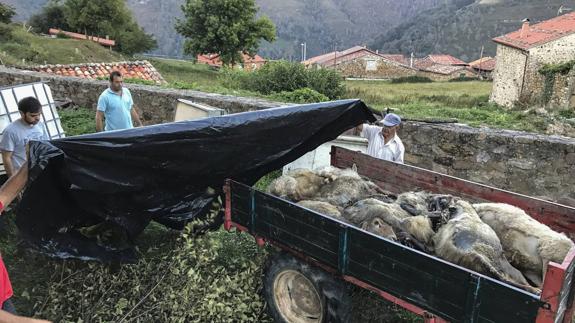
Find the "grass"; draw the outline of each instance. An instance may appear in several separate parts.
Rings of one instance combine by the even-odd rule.
[[[9,25],[12,29],[12,38],[4,41],[0,42],[0,59],[7,65],[28,65],[51,64],[72,64],[94,62],[114,62],[126,60],[122,55],[91,41],[83,41],[70,39],[52,38],[42,36],[26,31],[19,25]]]
[[[475,127],[485,126],[494,128],[511,129],[538,132],[543,132],[546,128],[549,120],[532,112],[527,112],[517,109],[506,109],[488,102],[492,83],[476,81],[456,82],[414,83],[391,84],[387,82],[353,81],[347,81],[347,96],[361,99],[375,109],[380,110],[390,109],[408,119],[448,119],[455,118],[461,123],[465,123]]]

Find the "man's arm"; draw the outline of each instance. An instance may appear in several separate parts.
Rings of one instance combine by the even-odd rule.
[[[14,172],[14,168],[12,164],[12,158],[11,158],[13,153],[12,151],[8,151],[2,150],[1,154],[2,156],[3,163],[6,173],[9,179],[13,174]]]
[[[99,132],[103,131],[104,129],[103,124],[104,114],[103,112],[98,110],[96,113],[95,119],[96,121],[96,131]]]
[[[144,126],[143,125],[140,119],[135,107],[133,105],[130,111],[133,122],[135,122],[136,126],[140,127]]]
[[[28,179],[28,163],[25,163],[21,168],[0,187],[0,203],[5,207],[11,203],[25,187]]]

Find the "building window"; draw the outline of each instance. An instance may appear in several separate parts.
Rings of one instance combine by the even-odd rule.
[[[366,62],[366,71],[376,71],[377,69],[377,61],[373,60],[369,60],[367,61]]]

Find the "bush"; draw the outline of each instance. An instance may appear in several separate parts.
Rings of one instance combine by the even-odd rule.
[[[274,94],[270,96],[271,99],[279,101],[294,103],[301,103],[299,104],[308,103],[315,103],[320,102],[329,101],[328,97],[312,89],[308,88],[304,88],[302,89],[298,89],[294,91],[290,92],[283,92]]]
[[[13,33],[12,35],[13,30],[10,25],[2,23],[0,23],[0,41],[4,41],[3,42],[9,41],[13,39]]]
[[[63,5],[54,2],[50,2],[45,6],[44,6],[41,12],[30,17],[28,24],[33,27],[34,31],[41,33],[48,33],[50,28],[58,28],[62,30],[72,30],[66,20],[64,9]]]
[[[157,85],[155,81],[141,79],[139,78],[125,78],[124,81],[126,83],[134,84],[149,85]]]
[[[16,13],[14,8],[6,4],[0,2],[0,22],[5,23],[10,23],[12,18]]]
[[[390,82],[394,84],[403,83],[429,83],[433,82],[430,78],[426,77],[418,76],[410,76],[406,77],[402,77],[390,80],[392,81]]]
[[[301,89],[308,88],[318,92],[330,99],[336,99],[341,97],[345,91],[345,87],[342,79],[338,72],[330,69],[310,70],[306,70],[302,64],[283,61],[267,63],[261,68],[253,72],[239,71],[226,69],[221,72],[220,76],[222,84],[227,88],[236,89],[243,89],[258,92],[265,95],[269,95],[274,93],[291,92]]]
[[[70,37],[66,34],[63,32],[59,32],[56,34],[56,38],[63,39],[69,39]]]
[[[331,99],[336,99],[340,98],[344,95],[345,91],[345,87],[341,76],[336,70],[330,69],[316,69],[314,70],[308,70],[308,87],[326,96]]]
[[[461,76],[459,77],[454,79],[450,79],[449,82],[457,82],[474,81],[479,81],[480,79],[476,77]]]
[[[10,42],[12,43],[7,43],[0,45],[1,48],[8,53],[25,60],[28,62],[41,62],[45,60],[45,54],[27,44]]]
[[[190,83],[178,81],[176,81],[171,83],[170,84],[169,88],[181,89],[190,90],[194,90],[198,89],[198,84],[195,82]]]

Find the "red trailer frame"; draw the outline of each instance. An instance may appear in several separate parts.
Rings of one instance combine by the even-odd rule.
[[[340,168],[348,168],[355,164],[359,173],[369,178],[381,187],[393,193],[399,193],[405,190],[419,189],[439,193],[451,194],[479,201],[487,201],[511,204],[523,209],[534,218],[556,230],[572,236],[575,232],[575,208],[558,204],[458,178],[417,167],[380,160],[361,153],[334,146],[331,152],[331,165]],[[562,264],[549,263],[540,298],[546,305],[538,311],[536,323],[570,322],[575,308],[573,300],[574,293],[573,274],[575,267],[575,248],[568,253]],[[362,288],[373,291],[385,299],[423,318],[425,322],[448,322],[423,309],[353,277],[342,275],[343,279]],[[232,221],[231,206],[230,185],[228,181],[223,189],[226,194],[225,205],[224,228],[229,231],[233,228],[249,233],[249,229]],[[326,266],[286,246],[255,236],[258,245],[263,246],[267,242],[291,253],[296,256],[329,272],[337,273],[336,269]]]

